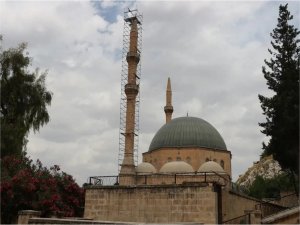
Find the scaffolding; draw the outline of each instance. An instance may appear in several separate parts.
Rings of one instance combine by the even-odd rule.
[[[136,17],[138,21],[138,45],[137,43],[138,50],[138,54],[141,55],[142,45],[142,24],[143,16],[136,10],[131,10],[129,9],[124,12],[124,20],[123,41],[122,60],[121,83],[121,88],[120,111],[120,123],[119,140],[118,169],[118,174],[120,171],[121,165],[123,161],[125,148],[125,138],[124,134],[126,133],[126,106],[127,98],[125,92],[125,85],[127,84],[128,74],[128,64],[126,58],[129,52],[130,38],[131,18]],[[139,117],[140,95],[139,91],[136,97],[135,113],[134,142],[134,159],[135,165],[137,165],[138,159],[138,153],[139,131]],[[139,88],[140,83],[141,73],[141,62],[140,60],[137,66],[136,77],[136,83]]]

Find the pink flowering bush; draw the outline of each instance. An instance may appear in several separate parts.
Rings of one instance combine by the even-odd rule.
[[[1,185],[0,189],[1,195],[1,223],[12,223],[16,217],[19,210],[26,210],[30,209],[34,210],[38,210],[42,212],[42,216],[59,215],[67,217],[82,216],[84,201],[84,189],[78,186],[72,176],[60,171],[59,166],[55,165],[49,169],[43,166],[39,160],[35,163],[24,155],[22,156],[15,156],[11,155],[1,159]]]

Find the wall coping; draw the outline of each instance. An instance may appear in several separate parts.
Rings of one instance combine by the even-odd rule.
[[[294,214],[299,213],[300,209],[299,206],[296,206],[296,207],[285,210],[269,216],[262,219],[262,223],[270,223],[274,222],[279,219],[286,217],[287,217]]]
[[[134,222],[130,222],[112,221],[105,221],[93,220],[85,218],[75,219],[68,219],[48,218],[30,218],[29,220],[29,224],[111,224],[130,225],[143,225],[146,223]],[[183,223],[179,223],[167,224],[170,225],[180,225],[178,224],[185,225],[200,225],[199,223],[189,222],[181,222]],[[151,225],[156,225],[158,224],[152,223],[146,224]]]
[[[119,185],[103,186],[99,185],[99,186],[94,185],[85,187],[85,189],[145,189],[164,188],[180,188],[197,187],[201,188],[206,187],[210,187],[214,184],[212,182],[209,182],[205,183],[200,183],[202,184],[196,183],[178,184],[159,185],[135,185],[127,186]]]
[[[32,210],[20,210],[19,212],[18,210],[18,215],[39,215],[37,216],[41,215],[41,212],[40,211]]]

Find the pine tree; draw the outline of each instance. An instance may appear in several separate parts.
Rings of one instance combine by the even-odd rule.
[[[279,162],[282,168],[298,175],[299,175],[299,55],[300,49],[298,45],[300,40],[297,37],[300,31],[288,22],[294,18],[288,10],[288,4],[279,6],[279,16],[277,26],[270,35],[273,39],[271,43],[273,49],[267,49],[271,55],[270,61],[264,60],[266,66],[262,66],[262,71],[267,82],[268,88],[275,92],[272,97],[259,96],[263,113],[266,117],[266,122],[258,124],[264,129],[260,131],[271,138],[267,144],[263,143],[263,155],[268,155],[273,154],[274,158]]]

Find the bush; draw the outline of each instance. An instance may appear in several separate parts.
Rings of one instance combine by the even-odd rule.
[[[11,155],[1,159],[1,223],[12,223],[16,217],[19,210],[26,210],[30,209],[34,210],[38,210],[42,212],[42,216],[46,217],[54,214],[68,217],[75,216],[82,217],[84,202],[84,189],[78,186],[72,176],[60,171],[59,166],[55,165],[49,169],[43,166],[41,162],[38,159],[34,164],[26,155],[18,156]]]

